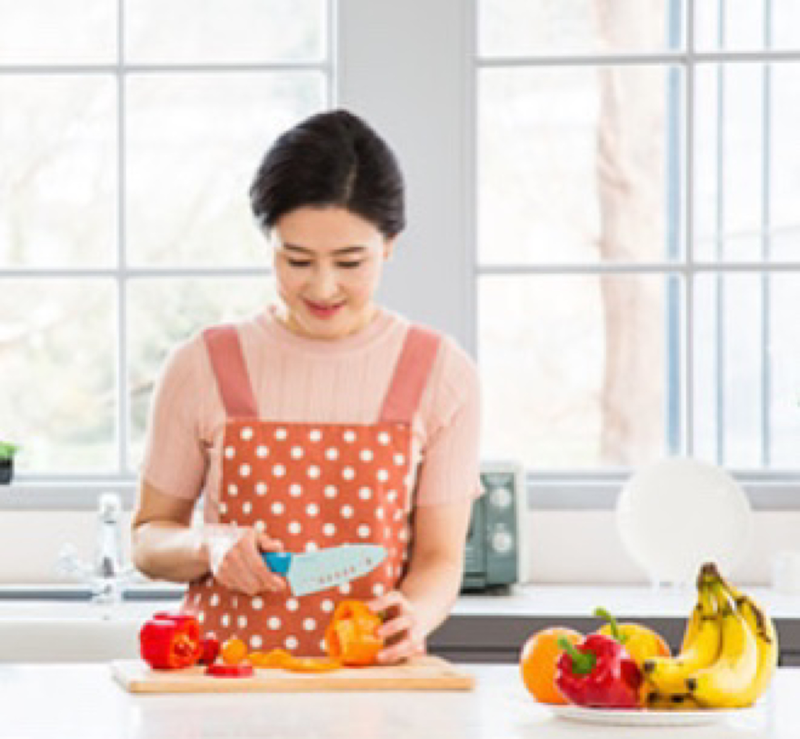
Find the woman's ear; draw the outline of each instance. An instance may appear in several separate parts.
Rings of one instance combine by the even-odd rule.
[[[390,261],[392,257],[396,242],[396,237],[385,240],[384,245],[384,261]]]

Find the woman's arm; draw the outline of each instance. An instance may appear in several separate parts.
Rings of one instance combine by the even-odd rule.
[[[265,591],[285,591],[286,581],[270,571],[261,558],[261,552],[282,550],[282,543],[250,527],[239,527],[223,524],[208,524],[192,527],[191,520],[195,501],[161,493],[147,482],[143,482],[133,520],[133,560],[138,569],[149,577],[179,582],[187,582],[201,577],[211,571],[219,583],[233,590],[250,595]]]
[[[425,638],[446,619],[459,593],[463,575],[464,549],[472,505],[472,499],[447,504],[417,507],[414,516],[413,547],[408,571],[398,589],[371,601],[368,606],[376,612],[387,611],[389,616],[380,633],[391,644],[378,655],[379,661],[389,663],[399,661],[423,649]]]
[[[210,570],[209,549],[202,530],[191,528],[191,519],[196,501],[162,493],[144,480],[140,486],[139,496],[132,522],[132,555],[135,566],[148,577],[186,583],[202,576]]]

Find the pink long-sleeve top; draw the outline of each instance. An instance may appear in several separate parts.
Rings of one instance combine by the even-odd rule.
[[[376,422],[410,323],[403,317],[381,307],[369,325],[356,333],[335,341],[312,339],[293,333],[278,320],[272,307],[237,325],[246,365],[261,417],[272,421],[316,423],[371,423]],[[189,499],[205,496],[207,502],[217,502],[221,477],[222,442],[226,418],[203,338],[199,333],[177,347],[166,361],[154,393],[142,472],[143,478],[160,492]],[[415,487],[413,505],[425,506],[470,500],[480,495],[479,468],[479,382],[474,362],[450,337],[444,336],[412,425],[412,482]],[[204,505],[206,522],[214,522],[217,505]]]

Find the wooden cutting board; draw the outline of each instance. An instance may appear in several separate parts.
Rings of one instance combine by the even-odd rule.
[[[204,675],[204,667],[162,671],[153,670],[141,660],[121,660],[110,663],[113,677],[128,691],[134,693],[269,692],[306,692],[362,690],[366,691],[453,690],[471,690],[474,686],[474,676],[439,657],[425,655],[416,657],[400,665],[348,668],[322,673],[300,673],[277,669],[257,669],[255,676],[248,678],[223,678]]]

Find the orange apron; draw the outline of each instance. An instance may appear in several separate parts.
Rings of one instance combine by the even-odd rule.
[[[347,543],[383,544],[389,555],[378,568],[352,582],[297,598],[288,590],[282,593],[263,592],[253,597],[226,589],[209,574],[189,586],[182,608],[198,617],[203,633],[225,640],[234,636],[244,639],[251,649],[283,648],[297,655],[312,656],[324,654],[323,633],[338,602],[344,598],[368,600],[395,588],[405,572],[410,541],[411,481],[411,424],[439,346],[439,335],[414,325],[409,328],[376,424],[282,423],[259,418],[236,327],[227,325],[205,330],[204,337],[227,417],[223,443],[222,472],[218,508],[219,522],[254,527],[281,541],[286,552],[300,553]]]

